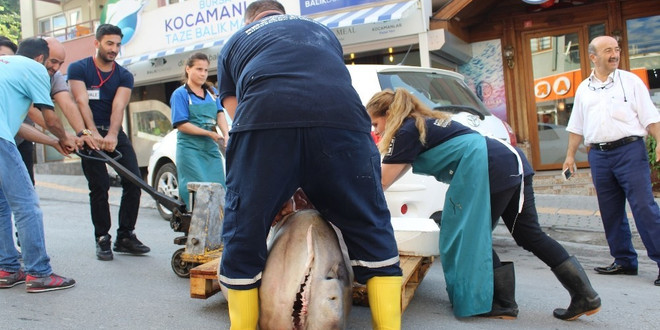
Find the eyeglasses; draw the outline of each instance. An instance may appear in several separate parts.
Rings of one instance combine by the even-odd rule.
[[[596,87],[597,86],[592,86],[592,82],[593,82],[591,77],[589,77],[589,79],[588,88],[593,91],[600,90],[608,89],[614,86],[614,81],[613,79],[607,83],[607,84]]]
[[[597,87],[593,86],[592,85],[592,79],[591,77],[587,78],[589,79],[588,88],[593,91],[609,89],[609,88],[613,87],[614,83],[614,79],[612,77],[612,80],[605,84]],[[624,102],[627,102],[627,99],[623,83],[621,83],[621,87],[623,94]],[[621,80],[621,76],[620,71],[617,70],[618,72],[619,79]]]

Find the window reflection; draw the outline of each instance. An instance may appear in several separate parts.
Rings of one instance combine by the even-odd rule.
[[[655,106],[660,110],[660,43],[657,42],[658,28],[660,25],[660,15],[654,16],[632,19],[626,21],[627,28],[628,50],[631,71],[639,76],[646,83]]]

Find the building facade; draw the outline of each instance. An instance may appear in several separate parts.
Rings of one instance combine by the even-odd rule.
[[[520,146],[525,149],[536,170],[559,169],[565,155],[567,139],[565,126],[570,115],[575,87],[592,72],[587,50],[588,43],[594,36],[611,35],[618,39],[622,49],[621,68],[635,72],[646,82],[655,103],[660,109],[660,44],[654,36],[660,34],[660,1],[652,0],[344,0],[329,1],[307,0],[281,0],[288,12],[311,17],[331,28],[343,45],[346,64],[401,64],[441,68],[461,72],[493,114],[507,121],[514,129]],[[117,61],[135,74],[136,84],[131,101],[134,110],[145,108],[153,110],[147,119],[126,120],[128,126],[143,121],[156,141],[166,126],[152,122],[163,119],[154,113],[168,113],[169,94],[179,85],[184,59],[194,51],[204,51],[211,59],[211,72],[215,70],[215,59],[225,40],[241,27],[243,12],[250,0],[20,0],[24,37],[44,35],[59,37],[67,49],[67,61],[63,67],[63,74],[70,62],[93,54],[93,32],[99,23],[108,22],[121,26],[125,32],[121,56]],[[587,167],[586,150],[580,149],[577,155],[580,167]],[[42,161],[55,160],[57,156],[38,156]]]

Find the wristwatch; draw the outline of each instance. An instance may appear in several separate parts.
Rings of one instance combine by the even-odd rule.
[[[80,137],[84,135],[88,136],[92,136],[92,131],[88,129],[85,129],[81,130],[78,134],[77,132],[77,137]]]

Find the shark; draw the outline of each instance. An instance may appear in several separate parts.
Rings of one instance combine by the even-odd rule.
[[[319,212],[313,209],[303,209],[288,215],[272,227],[267,244],[269,252],[259,288],[260,314],[259,324],[261,329],[344,329],[352,303],[352,295],[353,273],[347,251],[340,231],[330,223],[322,218]]]

